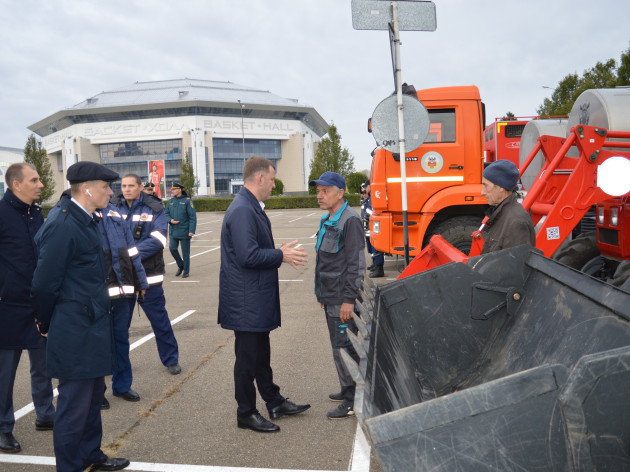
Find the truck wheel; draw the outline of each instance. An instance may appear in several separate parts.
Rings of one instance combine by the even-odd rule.
[[[436,226],[425,239],[424,245],[428,244],[431,237],[436,234],[439,234],[451,244],[462,252],[468,255],[472,244],[472,233],[477,230],[481,225],[482,217],[470,216],[459,216],[443,221]]]
[[[582,270],[586,265],[591,266],[596,265],[596,262],[590,262],[601,256],[597,247],[596,235],[595,231],[582,234],[567,244],[559,251],[553,255],[553,259],[577,270]]]

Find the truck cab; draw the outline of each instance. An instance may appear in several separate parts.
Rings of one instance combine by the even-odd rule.
[[[429,112],[430,126],[428,138],[420,147],[405,154],[406,170],[409,246],[409,254],[414,257],[434,234],[440,234],[457,248],[466,252],[470,246],[472,232],[479,228],[487,203],[481,195],[481,177],[484,162],[483,139],[485,112],[477,86],[459,86],[427,89],[418,91],[417,96]],[[371,193],[373,212],[370,227],[372,245],[381,252],[404,255],[400,155],[378,148],[373,155],[371,174]]]

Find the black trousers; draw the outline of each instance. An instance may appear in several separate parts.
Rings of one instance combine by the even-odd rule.
[[[270,364],[271,351],[270,347],[269,332],[253,332],[235,331],[235,351],[236,359],[234,367],[235,397],[238,405],[237,415],[243,417],[258,413],[256,406],[256,389],[254,381],[262,398],[265,402],[268,410],[282,403],[285,399],[280,394],[280,389],[273,381],[273,373]]]

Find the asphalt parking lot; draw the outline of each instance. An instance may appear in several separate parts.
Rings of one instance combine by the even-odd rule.
[[[329,420],[325,413],[337,405],[328,400],[328,394],[339,390],[323,313],[313,294],[313,283],[315,234],[322,211],[317,209],[268,211],[277,245],[296,239],[304,245],[309,256],[308,264],[297,271],[285,264],[279,270],[282,311],[282,326],[271,334],[273,375],[283,395],[298,403],[310,403],[312,408],[303,414],[276,420],[282,431],[274,434],[263,434],[237,428],[232,371],[234,358],[233,333],[222,329],[217,323],[218,277],[220,262],[220,232],[223,213],[199,213],[197,232],[191,246],[191,275],[189,279],[174,278],[176,267],[168,250],[164,251],[168,270],[164,284],[168,309],[180,350],[181,375],[172,376],[160,363],[150,325],[143,313],[136,308],[130,330],[131,356],[134,378],[132,387],[142,398],[134,404],[112,396],[109,387],[106,394],[112,408],[102,412],[104,432],[103,449],[109,456],[126,457],[132,462],[127,470],[148,471],[184,471],[233,472],[247,470],[274,471],[381,471],[354,419]],[[22,447],[21,454],[0,454],[0,470],[7,472],[54,471],[52,432],[35,432],[35,415],[31,405],[28,355],[25,351],[20,363],[14,391],[14,405],[17,417],[14,434]],[[377,281],[384,284],[398,275],[397,262],[388,259],[385,266],[386,278]],[[264,403],[259,399],[258,409],[266,415]],[[105,381],[111,387],[111,378]]]

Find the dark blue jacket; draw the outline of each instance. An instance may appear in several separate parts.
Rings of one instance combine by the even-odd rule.
[[[113,347],[112,320],[106,278],[106,269],[98,223],[79,206],[72,202],[49,216],[35,238],[39,254],[37,267],[34,274],[31,293],[37,318],[44,325],[48,324],[47,357],[47,370],[50,377],[70,380],[98,378],[112,373]]]
[[[122,216],[114,205],[109,203],[107,208],[95,213],[99,220],[99,229],[101,234],[107,271],[107,280],[110,298],[133,297],[135,293],[141,289],[148,289],[148,284],[136,244]],[[49,217],[62,209],[67,209],[72,200],[70,190],[66,190],[57,204],[49,213]]]
[[[37,250],[33,238],[44,222],[40,207],[34,204],[30,205],[23,202],[13,194],[11,190],[7,190],[0,203],[0,349],[22,349],[38,347],[38,340],[40,336],[35,326],[35,317],[30,298],[31,283],[37,260]]]
[[[108,271],[108,280],[109,294],[111,298],[133,297],[135,293],[141,289],[145,290],[149,288],[145,271],[142,265],[138,249],[128,226],[116,207],[110,203],[107,208],[99,212],[101,220],[99,226],[103,242],[103,248]]]
[[[160,199],[141,192],[139,199],[134,201],[130,208],[122,196],[112,199],[112,203],[122,215],[134,238],[145,270],[149,286],[161,285],[164,279],[165,267],[163,256],[163,251],[166,246],[167,238],[167,223],[163,205]]]
[[[278,275],[278,268],[282,265],[283,255],[281,249],[275,249],[270,222],[255,196],[243,186],[224,215],[221,236],[221,258],[218,321],[223,328],[236,331],[267,332],[280,326],[281,320]]]

